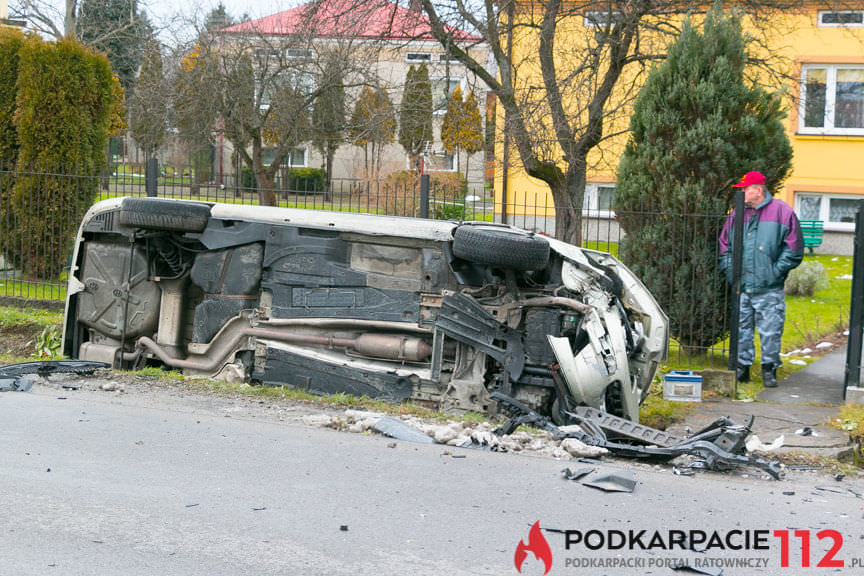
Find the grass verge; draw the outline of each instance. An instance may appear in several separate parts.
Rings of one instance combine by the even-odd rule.
[[[851,463],[860,468],[864,468],[864,406],[851,405],[847,405],[842,408],[838,417],[832,423],[835,427],[848,433],[851,441],[854,445],[851,456]]]

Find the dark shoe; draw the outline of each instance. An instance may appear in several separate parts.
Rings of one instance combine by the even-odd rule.
[[[737,382],[741,382],[746,383],[750,381],[750,365],[738,365],[736,372],[736,378]]]
[[[769,388],[777,387],[778,385],[776,375],[776,367],[772,365],[768,364],[769,365],[762,365],[762,373],[763,383],[764,387]]]

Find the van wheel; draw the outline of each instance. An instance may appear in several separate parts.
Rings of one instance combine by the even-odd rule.
[[[453,252],[456,257],[473,262],[496,267],[520,270],[541,270],[548,265],[550,253],[549,243],[543,238],[521,230],[500,227],[469,225],[464,225],[457,228],[454,234]]]
[[[209,205],[154,198],[123,198],[119,218],[119,223],[128,227],[144,229],[183,232],[200,232],[204,230],[210,217],[210,209]]]

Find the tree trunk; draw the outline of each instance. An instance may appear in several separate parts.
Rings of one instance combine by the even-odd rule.
[[[65,38],[70,39],[75,39],[76,35],[77,21],[77,0],[65,0],[64,31]]]
[[[333,162],[336,149],[334,146],[328,144],[327,148],[326,159],[325,179],[324,186],[324,201],[331,201],[331,191],[333,167]]]
[[[274,179],[267,170],[261,170],[256,170],[255,176],[258,189],[259,204],[265,206],[276,206],[276,199]]]
[[[466,150],[465,155],[465,174],[466,194],[468,190],[469,172],[469,163],[470,155]],[[458,152],[457,150],[457,154],[458,156]]]
[[[273,174],[263,166],[262,147],[259,140],[255,139],[253,142],[253,152],[252,156],[253,164],[252,169],[255,176],[258,192],[259,204],[265,206],[276,206],[276,198]]]
[[[577,167],[573,165],[569,166],[564,179],[549,183],[555,206],[555,237],[565,242],[578,246],[582,246],[582,211],[586,182],[586,172],[584,163],[576,163]],[[577,166],[581,164],[581,169]]]

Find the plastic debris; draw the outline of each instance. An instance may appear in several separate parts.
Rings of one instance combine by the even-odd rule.
[[[620,492],[631,493],[635,490],[636,482],[634,475],[630,472],[625,472],[613,473],[595,477],[592,481],[584,482],[581,484],[607,492]]]
[[[562,470],[561,472],[564,479],[573,481],[577,481],[595,471],[595,468],[582,468],[575,470],[568,467]]]
[[[385,417],[378,420],[373,427],[374,430],[386,436],[399,440],[419,443],[434,444],[435,440],[418,429],[398,419],[390,417]]]
[[[768,452],[776,450],[783,446],[785,439],[784,435],[781,435],[770,444],[767,445],[761,442],[761,441],[757,435],[754,434],[748,438],[745,445],[748,452]]]

